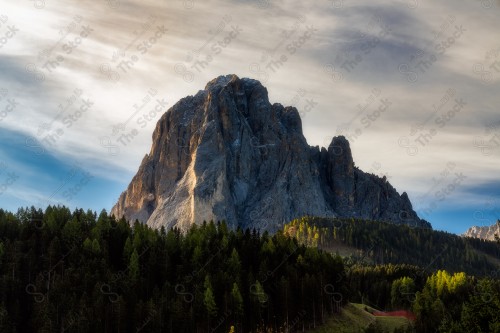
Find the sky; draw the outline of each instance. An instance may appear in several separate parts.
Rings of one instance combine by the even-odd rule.
[[[151,135],[158,119],[183,96],[194,95],[216,76],[230,74],[258,79],[268,88],[270,101],[297,107],[302,118],[304,134],[310,145],[328,146],[333,136],[344,135],[349,139],[355,163],[362,170],[386,177],[399,193],[407,192],[417,213],[437,229],[460,234],[473,225],[483,226],[493,224],[500,216],[500,0],[393,1],[343,0],[301,1],[243,0],[157,0],[153,1],[97,0],[90,1],[44,0],[15,1],[0,0],[0,208],[15,211],[22,206],[44,207],[56,204],[95,210],[110,209],[128,185],[151,146]]]

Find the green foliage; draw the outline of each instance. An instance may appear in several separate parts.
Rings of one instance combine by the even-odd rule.
[[[84,242],[83,243],[83,247],[86,251],[91,252],[92,252],[92,240],[90,238],[86,238]]]
[[[373,266],[356,264],[347,268],[346,278],[350,287],[355,293],[351,296],[350,301],[370,304],[381,309],[408,309],[412,307],[410,305],[414,300],[416,294],[410,290],[421,290],[425,282],[426,273],[420,268],[416,266],[406,265],[396,265],[390,264]],[[401,282],[395,282],[403,279],[406,281],[405,287],[401,287]],[[395,288],[394,283],[399,286]],[[392,304],[395,300],[396,304]]]
[[[499,332],[498,315],[500,308],[500,281],[479,276],[495,270],[483,256],[499,256],[497,243],[460,238],[442,232],[354,220],[302,219],[293,222],[274,235],[247,230],[230,231],[224,223],[206,223],[193,227],[185,233],[178,230],[155,230],[135,221],[132,226],[123,219],[117,220],[104,211],[100,213],[49,206],[45,211],[33,208],[22,208],[15,214],[0,210],[0,332],[213,332],[301,331],[311,329],[332,318],[339,318],[348,300],[371,303],[383,309],[412,308],[417,317],[416,329],[423,332]],[[353,255],[343,259],[331,254],[340,246],[355,250]],[[462,272],[460,266],[469,274],[477,274],[475,278]]]
[[[101,250],[99,243],[97,239],[94,239],[92,242],[91,251],[95,254],[97,255],[100,254]]]
[[[259,302],[261,306],[265,306],[268,300],[268,297],[259,281],[257,280],[253,286],[252,291],[253,294],[255,299]]]
[[[65,207],[50,206],[44,211],[33,208],[20,208],[16,215],[0,210],[0,332],[173,332],[256,332],[260,327],[270,332],[285,331],[286,325],[308,329],[332,316],[349,299],[348,280],[338,278],[345,275],[342,259],[320,250],[300,246],[296,240],[279,233],[271,236],[248,230],[230,231],[224,223],[206,223],[193,227],[184,234],[178,230],[154,230],[141,223],[128,224],[124,219],[117,220],[103,211],[98,216],[95,212],[78,209],[71,212]]]
[[[228,262],[228,269],[231,274],[236,278],[241,271],[241,261],[238,253],[236,249],[234,247]]]
[[[385,332],[383,329],[382,325],[377,321],[374,321],[376,322],[370,324],[364,331],[366,333],[380,333]]]
[[[500,282],[497,280],[485,279],[478,282],[473,292],[468,301],[463,304],[461,315],[461,326],[465,332],[500,332]]]
[[[204,305],[209,316],[215,317],[217,314],[218,309],[216,304],[215,299],[213,292],[211,283],[209,278],[208,275],[205,277],[204,288],[205,288],[204,295]]]
[[[132,247],[132,242],[130,238],[131,237],[127,237],[127,239],[126,239],[123,251],[123,258],[125,258],[128,260],[132,254],[132,253],[134,250],[133,245]]]
[[[134,284],[136,283],[139,278],[140,271],[139,270],[139,256],[136,249],[135,251],[135,248],[130,257],[130,260],[128,268],[129,270],[129,275],[130,281]]]
[[[391,291],[391,304],[394,309],[398,309],[402,308],[407,309],[411,308],[412,301],[416,291],[415,283],[413,279],[409,277],[403,277],[398,279],[397,279],[392,282]]]
[[[233,287],[231,291],[231,295],[233,303],[232,309],[233,308],[235,312],[236,316],[241,316],[243,313],[244,308],[243,307],[243,298],[239,290],[237,283],[233,283]]]
[[[462,237],[443,232],[394,224],[351,219],[337,219],[306,217],[291,222],[284,227],[284,233],[297,239],[300,243],[330,251],[350,253],[343,258],[346,266],[346,275],[340,278],[346,280],[351,290],[350,301],[373,305],[381,309],[412,309],[416,316],[416,331],[421,332],[494,332],[500,330],[500,301],[500,281],[490,279],[488,275],[499,271],[496,262],[490,258],[500,258],[500,245],[494,242]],[[298,267],[307,266],[307,260],[298,256]],[[367,328],[376,331],[380,329],[374,326]]]
[[[417,317],[416,326],[419,331],[426,332],[497,332],[500,324],[500,281],[487,278],[477,280],[462,273],[456,273],[452,275],[444,271],[439,271],[428,278],[423,290],[416,293],[416,300],[413,308]]]
[[[466,238],[440,231],[436,231],[426,228],[413,228],[407,225],[398,225],[391,223],[377,222],[355,219],[346,219],[305,217],[300,219],[293,220],[284,227],[284,233],[294,237],[301,243],[308,246],[319,247],[334,253],[344,248],[349,247],[351,254],[351,261],[355,262],[361,260],[366,264],[408,264],[423,267],[430,271],[442,269],[452,272],[458,272],[462,271],[468,274],[479,276],[485,276],[498,269],[497,265],[489,260],[488,256],[500,259],[500,245],[495,242],[472,238]]]
[[[316,329],[306,332],[309,333],[331,333],[336,332],[349,333],[372,332],[407,333],[414,332],[411,322],[402,317],[380,317],[374,316],[365,310],[366,306],[362,304],[347,304],[338,316],[331,318],[323,325]],[[301,332],[300,328],[297,332]]]

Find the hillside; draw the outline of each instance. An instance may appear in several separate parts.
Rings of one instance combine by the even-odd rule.
[[[398,329],[401,332],[411,331],[412,324],[409,320],[403,317],[386,317],[376,316],[365,310],[365,308],[370,308],[363,304],[349,303],[342,310],[339,315],[329,318],[325,324],[315,329],[307,331],[307,333],[330,333],[334,332],[343,333],[376,332],[393,332]]]
[[[184,233],[177,229],[155,229],[137,222],[132,225],[124,219],[117,220],[103,211],[99,215],[91,211],[50,206],[45,209],[21,208],[14,214],[0,210],[0,331],[6,333],[35,332],[173,332],[226,333],[230,331],[260,333],[300,332],[319,328],[322,323],[355,327],[372,321],[370,314],[354,310],[349,302],[364,303],[379,311],[409,310],[416,315],[415,327],[424,327],[423,331],[434,332],[442,324],[447,328],[458,324],[466,331],[490,331],[500,327],[496,315],[500,309],[500,280],[489,277],[482,278],[434,269],[444,265],[437,259],[437,264],[423,267],[405,264],[371,264],[363,256],[375,263],[380,260],[378,252],[384,253],[384,262],[403,260],[402,246],[411,247],[411,242],[428,242],[470,247],[479,259],[486,252],[495,255],[498,249],[494,243],[463,239],[425,229],[407,229],[384,223],[352,221],[335,220],[337,227],[330,228],[333,219],[301,219],[286,226],[284,231],[271,235],[247,229],[231,230],[224,222],[196,224]],[[343,250],[354,248],[359,252],[343,258],[309,245],[327,244],[330,251],[336,247],[334,241],[349,244]],[[389,325],[393,329],[400,325],[390,318],[377,318],[368,331],[380,332]],[[471,271],[484,272],[486,268],[481,269],[459,256],[449,267],[464,265]],[[429,261],[430,252],[415,258],[414,262]],[[426,245],[416,250],[435,252],[437,247]],[[481,323],[475,323],[473,315],[481,311]],[[380,245],[367,247],[370,239],[377,240]],[[439,254],[448,260],[451,254],[445,251]],[[386,247],[392,242],[401,246]],[[447,318],[457,318],[454,323]],[[297,236],[301,243],[290,234]]]
[[[364,264],[406,264],[418,266],[428,272],[443,269],[453,272],[459,272],[463,271],[471,275],[486,276],[500,269],[499,261],[500,257],[500,245],[495,242],[478,239],[466,238],[452,234],[427,228],[412,228],[406,225],[397,225],[390,223],[377,222],[355,219],[339,219],[307,217],[291,221],[284,228],[285,233],[298,239],[301,243],[311,246],[318,247],[343,256],[346,263],[362,262]]]
[[[156,332],[189,333],[196,332],[227,333],[232,325],[240,332],[254,332],[268,328],[274,330],[294,320],[301,327],[309,328],[335,314],[348,301],[349,293],[345,280],[336,282],[337,276],[344,276],[344,267],[341,259],[323,251],[299,245],[296,240],[278,233],[272,236],[249,230],[230,230],[225,223],[204,223],[200,226],[194,225],[184,234],[178,229],[154,229],[139,223],[130,224],[123,219],[117,221],[103,210],[98,216],[95,212],[77,209],[72,212],[66,207],[49,206],[45,211],[21,208],[14,214],[0,210],[0,333],[39,332],[87,332],[138,333]],[[341,297],[334,301],[326,290],[332,290]]]

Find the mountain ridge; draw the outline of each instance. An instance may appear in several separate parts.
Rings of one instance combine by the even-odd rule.
[[[431,227],[429,223],[417,216],[406,193],[400,195],[385,179],[366,173],[355,167],[348,141],[343,136],[335,137],[327,148],[308,145],[302,131],[302,124],[297,108],[269,102],[267,89],[257,80],[228,75],[213,79],[195,95],[182,98],[161,117],[153,133],[153,142],[150,153],[144,156],[138,171],[111,211],[115,216],[143,222],[154,227],[177,227],[185,231],[193,223],[200,223],[204,220],[225,220],[230,227],[249,227],[276,232],[283,223],[302,216],[353,217],[407,224],[422,227]]]
[[[493,241],[495,240],[495,235],[496,235],[500,236],[500,220],[496,223],[489,226],[473,226],[468,229],[462,236],[467,237],[478,238]]]

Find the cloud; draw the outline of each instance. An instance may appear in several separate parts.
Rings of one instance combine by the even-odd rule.
[[[102,179],[125,188],[151,144],[151,134],[161,113],[141,128],[136,120],[159,99],[167,99],[169,108],[182,97],[194,94],[213,78],[228,73],[259,79],[267,86],[271,101],[286,104],[294,101],[302,115],[304,132],[309,144],[325,146],[332,136],[347,130],[356,163],[361,169],[391,176],[390,180],[400,192],[407,191],[413,200],[425,194],[449,162],[455,163],[468,175],[467,186],[460,187],[446,202],[476,206],[469,188],[495,182],[500,161],[500,150],[492,141],[498,130],[487,127],[498,120],[500,73],[493,66],[500,58],[500,45],[491,31],[499,31],[498,4],[481,1],[431,3],[419,1],[379,1],[376,5],[365,0],[327,1],[316,3],[265,1],[110,1],[46,2],[44,8],[36,9],[31,2],[6,4],[4,10],[11,24],[16,24],[20,33],[2,46],[0,88],[8,87],[9,98],[15,97],[21,107],[0,122],[0,127],[19,133],[24,139],[31,138],[32,149],[43,149],[61,163],[75,163]],[[437,118],[449,111],[455,98],[464,98],[468,105],[442,127],[438,127]],[[390,99],[391,106],[367,126],[362,117],[375,116],[380,98]],[[418,135],[435,128],[438,134],[423,146],[416,142]],[[118,138],[136,129],[138,133],[124,145]],[[456,93],[434,114],[435,106],[441,104],[449,89]],[[140,111],[135,112],[152,90],[157,94]],[[307,99],[313,99],[316,105],[309,113],[303,110]],[[453,37],[454,32],[461,24],[466,30],[460,37]],[[411,134],[412,128],[427,121],[420,132]],[[12,162],[21,163],[22,158],[9,151]],[[307,92],[302,100],[293,99],[299,90]],[[414,146],[420,150],[417,155],[408,155],[408,149]],[[433,198],[415,200],[422,206],[429,204]],[[435,61],[424,66],[417,64],[434,56]],[[89,102],[93,105],[82,112],[81,106]],[[375,99],[360,113],[375,92]],[[25,186],[19,193],[28,193],[30,188]],[[0,102],[0,109],[7,102],[4,97]],[[69,127],[67,118],[76,117]],[[1,25],[0,36],[7,30]],[[284,55],[287,61],[278,62]],[[99,202],[91,203],[97,209]]]

